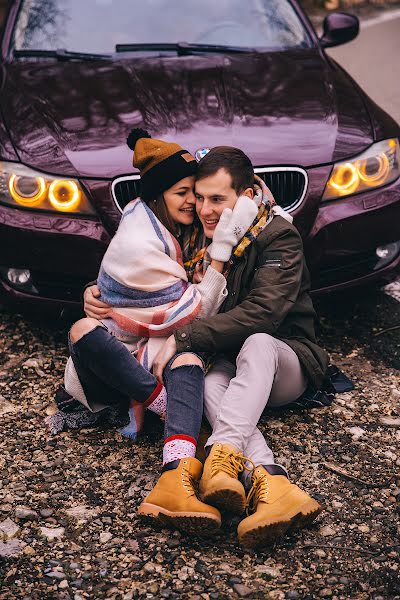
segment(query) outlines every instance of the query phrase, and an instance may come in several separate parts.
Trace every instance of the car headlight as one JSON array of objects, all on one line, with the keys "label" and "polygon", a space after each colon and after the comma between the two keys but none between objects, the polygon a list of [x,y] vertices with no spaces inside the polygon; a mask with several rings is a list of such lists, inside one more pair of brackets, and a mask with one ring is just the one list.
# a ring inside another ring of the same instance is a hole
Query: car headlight
[{"label": "car headlight", "polygon": [[0,203],[10,206],[35,210],[91,215],[95,213],[80,184],[76,179],[58,178],[38,172],[30,168],[17,163],[5,162],[0,162]]},{"label": "car headlight", "polygon": [[400,160],[399,143],[399,139],[389,139],[374,144],[366,151],[357,157],[351,160],[335,164],[332,172],[326,186],[322,200],[325,201],[340,198],[367,190],[385,185],[397,179],[400,175],[400,171],[399,164]]}]

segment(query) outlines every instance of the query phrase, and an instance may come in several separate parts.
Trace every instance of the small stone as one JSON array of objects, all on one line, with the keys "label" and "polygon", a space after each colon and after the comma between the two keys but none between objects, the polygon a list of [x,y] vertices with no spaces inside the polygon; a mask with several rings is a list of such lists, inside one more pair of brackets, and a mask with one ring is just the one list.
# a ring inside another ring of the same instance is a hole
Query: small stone
[{"label": "small stone", "polygon": [[320,534],[325,537],[335,536],[336,532],[333,528],[328,525],[326,526],[325,526],[320,529]]},{"label": "small stone", "polygon": [[28,507],[24,506],[17,506],[15,509],[15,517],[18,519],[35,521],[38,517],[38,513],[32,509]]},{"label": "small stone", "polygon": [[25,555],[30,556],[32,556],[36,554],[36,551],[29,545],[25,547],[23,551]]},{"label": "small stone", "polygon": [[154,564],[150,562],[145,564],[143,570],[148,573],[154,573],[156,569]]},{"label": "small stone", "polygon": [[40,526],[39,531],[42,537],[46,538],[49,541],[53,541],[62,539],[64,537],[65,531],[64,527],[54,528],[41,527]]},{"label": "small stone", "polygon": [[245,598],[249,596],[252,592],[252,590],[248,587],[242,584],[234,584],[233,586],[233,590],[241,597]]},{"label": "small stone", "polygon": [[0,539],[8,540],[14,538],[19,534],[20,530],[19,526],[9,518],[8,518],[0,523]]},{"label": "small stone", "polygon": [[49,508],[44,508],[39,511],[40,515],[44,518],[47,518],[51,516],[54,512],[54,510]]},{"label": "small stone", "polygon": [[270,580],[278,577],[280,574],[279,570],[274,568],[263,565],[258,565],[260,566],[255,567],[255,569],[258,573],[262,574],[265,578],[265,579]]},{"label": "small stone", "polygon": [[91,509],[84,505],[78,505],[65,510],[65,513],[70,517],[76,520],[78,524],[83,524],[95,517],[98,513],[98,509]]},{"label": "small stone", "polygon": [[393,427],[400,427],[400,418],[397,418],[385,416],[381,416],[379,419],[380,423],[386,426]]},{"label": "small stone", "polygon": [[316,555],[321,558],[325,558],[327,555],[325,551],[321,549],[317,549],[315,552]]},{"label": "small stone", "polygon": [[61,571],[51,571],[45,574],[47,575],[45,576],[50,577],[55,579],[62,580],[66,578],[66,577],[65,573]]},{"label": "small stone", "polygon": [[362,437],[366,432],[365,430],[360,427],[350,427],[349,429],[349,433],[351,433],[353,440],[356,441]]},{"label": "small stone", "polygon": [[109,532],[105,531],[106,532],[101,532],[99,536],[99,540],[101,544],[104,544],[108,542],[112,539],[113,535]]},{"label": "small stone", "polygon": [[10,402],[8,401],[0,394],[0,416],[1,416],[8,413],[15,412],[17,411],[17,407]]},{"label": "small stone", "polygon": [[22,553],[26,544],[20,540],[13,539],[6,541],[0,541],[0,557],[5,558],[16,556]]},{"label": "small stone", "polygon": [[286,592],[285,597],[286,599],[291,600],[296,600],[301,597],[300,596],[299,593],[295,590],[290,590]]},{"label": "small stone", "polygon": [[325,588],[320,591],[319,596],[323,598],[328,598],[332,596],[333,594],[332,590],[329,588]]},{"label": "small stone", "polygon": [[363,533],[368,533],[370,530],[369,526],[365,524],[362,524],[358,526],[358,530]]},{"label": "small stone", "polygon": [[400,390],[396,389],[397,388],[392,388],[390,394],[391,398],[397,401],[400,401]]},{"label": "small stone", "polygon": [[69,587],[69,585],[67,579],[63,579],[65,580],[61,581],[58,587],[60,588],[58,589],[65,589]]}]

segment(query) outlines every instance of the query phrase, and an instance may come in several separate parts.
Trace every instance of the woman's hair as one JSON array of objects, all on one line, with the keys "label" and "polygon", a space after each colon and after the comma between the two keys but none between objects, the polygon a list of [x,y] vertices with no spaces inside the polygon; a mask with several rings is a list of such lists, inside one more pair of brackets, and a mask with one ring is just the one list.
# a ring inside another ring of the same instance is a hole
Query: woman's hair
[{"label": "woman's hair", "polygon": [[162,193],[156,199],[146,202],[159,221],[165,226],[172,235],[177,236],[177,225],[172,219],[170,215]]},{"label": "woman's hair", "polygon": [[254,171],[253,166],[248,156],[240,149],[228,146],[218,146],[211,149],[199,162],[196,177],[197,181],[216,174],[220,169],[224,169],[231,176],[232,182],[232,188],[239,194],[249,187],[254,188]]}]

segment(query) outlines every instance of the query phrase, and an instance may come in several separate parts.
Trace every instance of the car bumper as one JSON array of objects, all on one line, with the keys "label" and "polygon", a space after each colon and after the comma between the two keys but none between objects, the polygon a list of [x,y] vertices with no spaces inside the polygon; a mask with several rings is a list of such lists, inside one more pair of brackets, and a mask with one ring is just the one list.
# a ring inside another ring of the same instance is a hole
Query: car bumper
[{"label": "car bumper", "polygon": [[[42,307],[57,310],[67,307],[75,307],[80,304],[83,286],[89,281],[96,279],[101,260],[111,238],[99,220],[77,217],[72,218],[64,215],[51,215],[0,206],[0,296],[3,303],[14,309]],[[30,280],[22,285],[11,282],[7,275],[11,269],[28,269],[31,274]]]},{"label": "car bumper", "polygon": [[[397,274],[400,260],[400,179],[384,188],[373,190],[340,200],[320,204],[312,227],[305,240],[305,251],[312,276],[313,293],[318,294],[365,284],[384,278],[389,280]],[[377,249],[391,244],[391,253],[386,260],[377,255]]]}]

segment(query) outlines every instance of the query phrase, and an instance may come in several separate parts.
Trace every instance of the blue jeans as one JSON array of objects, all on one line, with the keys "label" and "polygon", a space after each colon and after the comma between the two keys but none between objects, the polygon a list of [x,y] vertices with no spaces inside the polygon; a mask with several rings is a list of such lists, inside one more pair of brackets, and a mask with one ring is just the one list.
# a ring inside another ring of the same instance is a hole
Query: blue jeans
[{"label": "blue jeans", "polygon": [[172,368],[172,364],[176,358],[176,355],[169,362],[164,371],[164,382],[167,392],[168,399],[164,435],[164,440],[175,435],[187,435],[197,440],[199,435],[202,420],[203,408],[204,386],[204,369],[198,365],[184,365]]},{"label": "blue jeans", "polygon": [[134,399],[140,402],[145,402],[156,388],[158,383],[155,377],[149,371],[145,369],[123,344],[100,325],[74,343],[69,340],[69,350],[78,376],[83,389],[88,400],[92,399],[107,405],[129,406],[130,401]]}]

